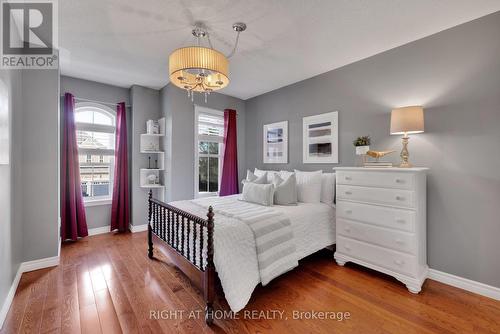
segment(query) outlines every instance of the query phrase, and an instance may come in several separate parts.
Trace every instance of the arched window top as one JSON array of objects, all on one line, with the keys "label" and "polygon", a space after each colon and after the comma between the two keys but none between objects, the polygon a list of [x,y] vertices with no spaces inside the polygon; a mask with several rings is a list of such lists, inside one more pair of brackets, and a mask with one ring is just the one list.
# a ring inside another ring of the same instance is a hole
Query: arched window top
[{"label": "arched window top", "polygon": [[75,122],[80,123],[84,123],[100,125],[109,126],[115,126],[116,112],[107,106],[96,103],[86,102],[80,102],[75,104]]},{"label": "arched window top", "polygon": [[111,198],[113,180],[115,145],[116,119],[116,112],[109,107],[98,103],[88,102],[79,102],[75,104],[75,124],[79,159],[80,175],[82,194],[86,203],[90,202],[97,203],[108,203]]}]

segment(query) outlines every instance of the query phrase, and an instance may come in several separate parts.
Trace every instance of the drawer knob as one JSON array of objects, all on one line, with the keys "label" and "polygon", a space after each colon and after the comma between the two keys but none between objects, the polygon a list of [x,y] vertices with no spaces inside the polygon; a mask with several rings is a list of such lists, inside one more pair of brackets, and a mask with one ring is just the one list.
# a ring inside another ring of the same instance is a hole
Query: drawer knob
[{"label": "drawer knob", "polygon": [[348,214],[352,214],[352,210],[346,210],[345,213]]},{"label": "drawer knob", "polygon": [[401,201],[403,201],[405,198],[402,196],[396,196],[396,200]]},{"label": "drawer knob", "polygon": [[404,182],[404,180],[402,179],[397,178],[396,180],[395,178],[395,182],[401,184],[405,183]]},{"label": "drawer knob", "polygon": [[352,192],[350,191],[345,191],[345,194],[348,195],[352,195]]},{"label": "drawer knob", "polygon": [[394,260],[394,263],[400,266],[404,264],[405,262],[402,260]]},{"label": "drawer knob", "polygon": [[348,176],[345,176],[345,180],[349,180],[348,181],[352,180],[352,177]]},{"label": "drawer knob", "polygon": [[352,250],[351,249],[348,245],[345,245],[344,248],[348,251]]},{"label": "drawer knob", "polygon": [[349,233],[351,230],[349,227],[345,227],[345,231]]},{"label": "drawer knob", "polygon": [[400,239],[396,239],[395,242],[399,244],[404,244],[404,241]]},{"label": "drawer knob", "polygon": [[403,219],[396,219],[396,222],[401,224],[405,224],[407,222]]}]

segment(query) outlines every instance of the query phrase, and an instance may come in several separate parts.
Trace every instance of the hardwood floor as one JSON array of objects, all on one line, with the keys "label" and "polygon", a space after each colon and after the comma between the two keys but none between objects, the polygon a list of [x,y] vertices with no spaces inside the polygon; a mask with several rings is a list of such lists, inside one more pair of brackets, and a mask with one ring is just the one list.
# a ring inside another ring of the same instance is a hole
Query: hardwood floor
[{"label": "hardwood floor", "polygon": [[[256,317],[263,316],[258,311],[267,311],[270,316],[275,309],[275,319],[245,319],[243,311],[239,313],[239,319],[216,320],[212,327],[205,326],[203,317],[189,317],[191,310],[203,310],[204,305],[200,294],[178,270],[161,261],[166,259],[159,254],[155,254],[160,260],[148,260],[146,253],[146,233],[127,234],[118,235],[110,234],[88,237],[76,243],[62,245],[60,266],[23,274],[12,305],[1,333],[176,333],[200,333],[205,332],[228,333],[458,333],[500,333],[500,302],[429,280],[425,284],[420,295],[411,295],[403,285],[391,278],[354,265],[336,266],[331,253],[325,250],[302,261],[300,267],[273,281],[267,287],[258,287],[246,309]],[[341,321],[333,319],[292,319],[294,311],[349,312],[349,318]],[[176,320],[173,313],[163,312],[163,317],[151,319],[150,311],[178,310]],[[223,298],[219,296],[216,310],[229,310]],[[283,311],[288,320],[280,319],[278,311]]]}]

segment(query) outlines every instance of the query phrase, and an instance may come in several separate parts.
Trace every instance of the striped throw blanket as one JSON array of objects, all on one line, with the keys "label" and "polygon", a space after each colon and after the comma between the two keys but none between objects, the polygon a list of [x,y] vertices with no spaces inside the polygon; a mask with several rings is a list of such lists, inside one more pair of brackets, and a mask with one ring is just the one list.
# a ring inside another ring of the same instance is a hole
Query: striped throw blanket
[{"label": "striped throw blanket", "polygon": [[254,234],[256,246],[256,253],[259,267],[259,271],[262,285],[266,285],[273,279],[299,265],[298,261],[290,219],[283,213],[271,207],[267,207],[238,200],[237,196],[229,196],[227,197],[215,197],[193,200],[192,202],[207,208],[211,205],[216,213],[215,221],[222,218],[216,215],[221,215],[238,219],[247,224]]}]

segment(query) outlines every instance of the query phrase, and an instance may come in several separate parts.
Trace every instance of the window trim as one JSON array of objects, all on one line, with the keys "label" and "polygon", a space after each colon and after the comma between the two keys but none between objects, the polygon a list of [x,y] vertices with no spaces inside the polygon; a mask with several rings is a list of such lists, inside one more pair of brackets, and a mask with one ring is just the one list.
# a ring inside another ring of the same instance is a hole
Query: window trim
[{"label": "window trim", "polygon": [[220,117],[224,117],[224,112],[220,110],[209,108],[204,106],[196,105],[195,103],[194,108],[194,168],[194,197],[198,198],[214,196],[218,196],[219,192],[199,192],[199,151],[198,143],[200,140],[203,141],[215,142],[219,143],[219,151],[218,178],[219,190],[220,188],[220,184],[222,171],[223,155],[224,148],[223,137],[218,137],[203,135],[200,136],[198,133],[199,128],[198,123],[198,118],[200,113],[206,113],[215,115]]},{"label": "window trim", "polygon": [[[107,125],[79,122],[75,122],[75,129],[78,130],[111,133],[115,134],[116,128],[116,111],[105,105],[92,102],[77,102],[75,105],[75,113],[77,113],[78,109],[87,108],[99,109],[101,111],[110,115],[113,120],[113,125]],[[114,161],[113,164],[110,168],[110,194],[106,196],[83,197],[84,207],[88,207],[106,205],[111,205],[112,203],[114,176]],[[115,156],[115,149],[82,149],[78,148],[78,154],[105,156]]]},{"label": "window trim", "polygon": [[89,207],[107,205],[111,205],[112,203],[112,198],[107,198],[93,197],[93,199],[84,200],[84,207]]}]

